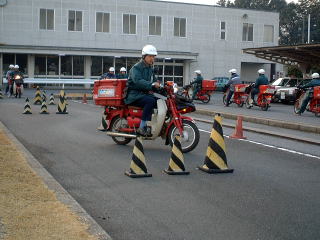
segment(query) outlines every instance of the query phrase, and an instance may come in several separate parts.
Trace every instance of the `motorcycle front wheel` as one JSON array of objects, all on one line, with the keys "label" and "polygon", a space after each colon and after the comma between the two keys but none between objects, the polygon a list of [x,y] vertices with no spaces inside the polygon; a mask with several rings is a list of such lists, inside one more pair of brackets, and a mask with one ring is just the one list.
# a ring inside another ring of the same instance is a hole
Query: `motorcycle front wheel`
[{"label": "motorcycle front wheel", "polygon": [[294,113],[298,114],[300,110],[300,103],[299,99],[297,100],[296,101],[294,105]]},{"label": "motorcycle front wheel", "polygon": [[268,103],[267,99],[263,98],[261,102],[261,108],[263,111],[267,111],[269,107],[269,103]]},{"label": "motorcycle front wheel", "polygon": [[[183,122],[183,135],[181,138],[181,142],[182,152],[185,153],[192,151],[198,144],[199,143],[200,135],[199,131],[197,127],[192,121],[184,119],[182,122]],[[179,134],[179,129],[174,125],[173,124],[170,128],[168,133],[169,143],[172,147],[175,137],[175,136]]]},{"label": "motorcycle front wheel", "polygon": [[[111,131],[114,132],[120,132],[119,129],[123,127],[128,127],[127,124],[127,120],[124,118],[122,118],[118,115],[112,120],[111,125]],[[112,137],[113,141],[116,143],[120,145],[125,145],[129,143],[132,139],[131,138],[119,137]]]}]

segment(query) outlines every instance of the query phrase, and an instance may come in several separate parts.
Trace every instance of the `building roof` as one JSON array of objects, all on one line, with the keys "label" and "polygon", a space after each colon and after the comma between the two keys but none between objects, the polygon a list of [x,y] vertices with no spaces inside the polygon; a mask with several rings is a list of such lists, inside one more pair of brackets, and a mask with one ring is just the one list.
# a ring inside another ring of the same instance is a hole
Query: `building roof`
[{"label": "building roof", "polygon": [[293,65],[302,64],[310,66],[320,66],[320,44],[300,44],[302,45],[284,46],[265,47],[257,48],[249,48],[243,49],[243,53],[251,54],[257,57],[274,62],[283,64],[288,65]]}]

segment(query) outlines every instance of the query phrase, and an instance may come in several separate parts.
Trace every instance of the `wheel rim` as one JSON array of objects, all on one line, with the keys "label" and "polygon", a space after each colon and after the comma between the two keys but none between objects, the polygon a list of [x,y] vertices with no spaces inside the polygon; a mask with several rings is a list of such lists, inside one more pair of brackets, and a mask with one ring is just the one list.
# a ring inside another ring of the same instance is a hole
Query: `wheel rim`
[{"label": "wheel rim", "polygon": [[[127,120],[123,118],[118,117],[114,122],[112,127],[112,131],[115,132],[121,132],[118,130],[122,127],[128,127]],[[123,142],[127,140],[125,137],[112,137],[115,139],[120,142]]]},{"label": "wheel rim", "polygon": [[[187,124],[183,124],[183,128],[185,133],[184,132],[184,136],[181,139],[181,145],[182,149],[190,148],[195,141],[196,134],[194,130],[191,126]],[[172,130],[171,135],[170,137],[172,141],[173,143],[174,141],[175,136],[179,134],[179,132],[178,128],[174,127],[173,132]],[[188,137],[188,139],[185,138],[186,134]]]}]

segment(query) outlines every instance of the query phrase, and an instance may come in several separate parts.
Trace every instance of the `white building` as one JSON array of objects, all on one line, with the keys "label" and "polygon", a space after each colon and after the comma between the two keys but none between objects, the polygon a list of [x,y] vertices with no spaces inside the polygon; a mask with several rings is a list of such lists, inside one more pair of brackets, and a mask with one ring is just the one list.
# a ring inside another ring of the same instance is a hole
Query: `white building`
[{"label": "white building", "polygon": [[174,80],[181,85],[190,82],[194,76],[193,71],[200,68],[205,79],[209,79],[219,76],[229,76],[228,70],[232,68],[238,69],[243,81],[252,81],[257,77],[256,70],[263,67],[271,77],[278,69],[276,64],[242,53],[242,48],[270,46],[278,45],[279,21],[279,14],[274,12],[257,11],[244,9],[236,9],[213,6],[145,0],[16,0],[0,6],[0,68],[3,74],[7,69],[9,64],[18,64],[29,78],[70,78],[79,79],[97,78],[111,66],[115,67],[117,71],[123,66],[129,69],[141,56],[141,50],[144,45],[151,44],[156,46],[159,53],[156,65],[159,67],[159,75],[162,80]]}]

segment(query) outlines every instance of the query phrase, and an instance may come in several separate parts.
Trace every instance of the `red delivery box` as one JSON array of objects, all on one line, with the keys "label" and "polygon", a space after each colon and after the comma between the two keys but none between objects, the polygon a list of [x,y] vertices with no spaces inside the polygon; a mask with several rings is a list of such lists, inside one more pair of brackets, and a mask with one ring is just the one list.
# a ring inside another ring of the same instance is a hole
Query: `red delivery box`
[{"label": "red delivery box", "polygon": [[126,87],[127,79],[103,79],[101,80],[97,80],[94,82],[93,97],[94,101],[96,105],[107,106],[120,106],[124,105],[124,100],[126,91]]}]

